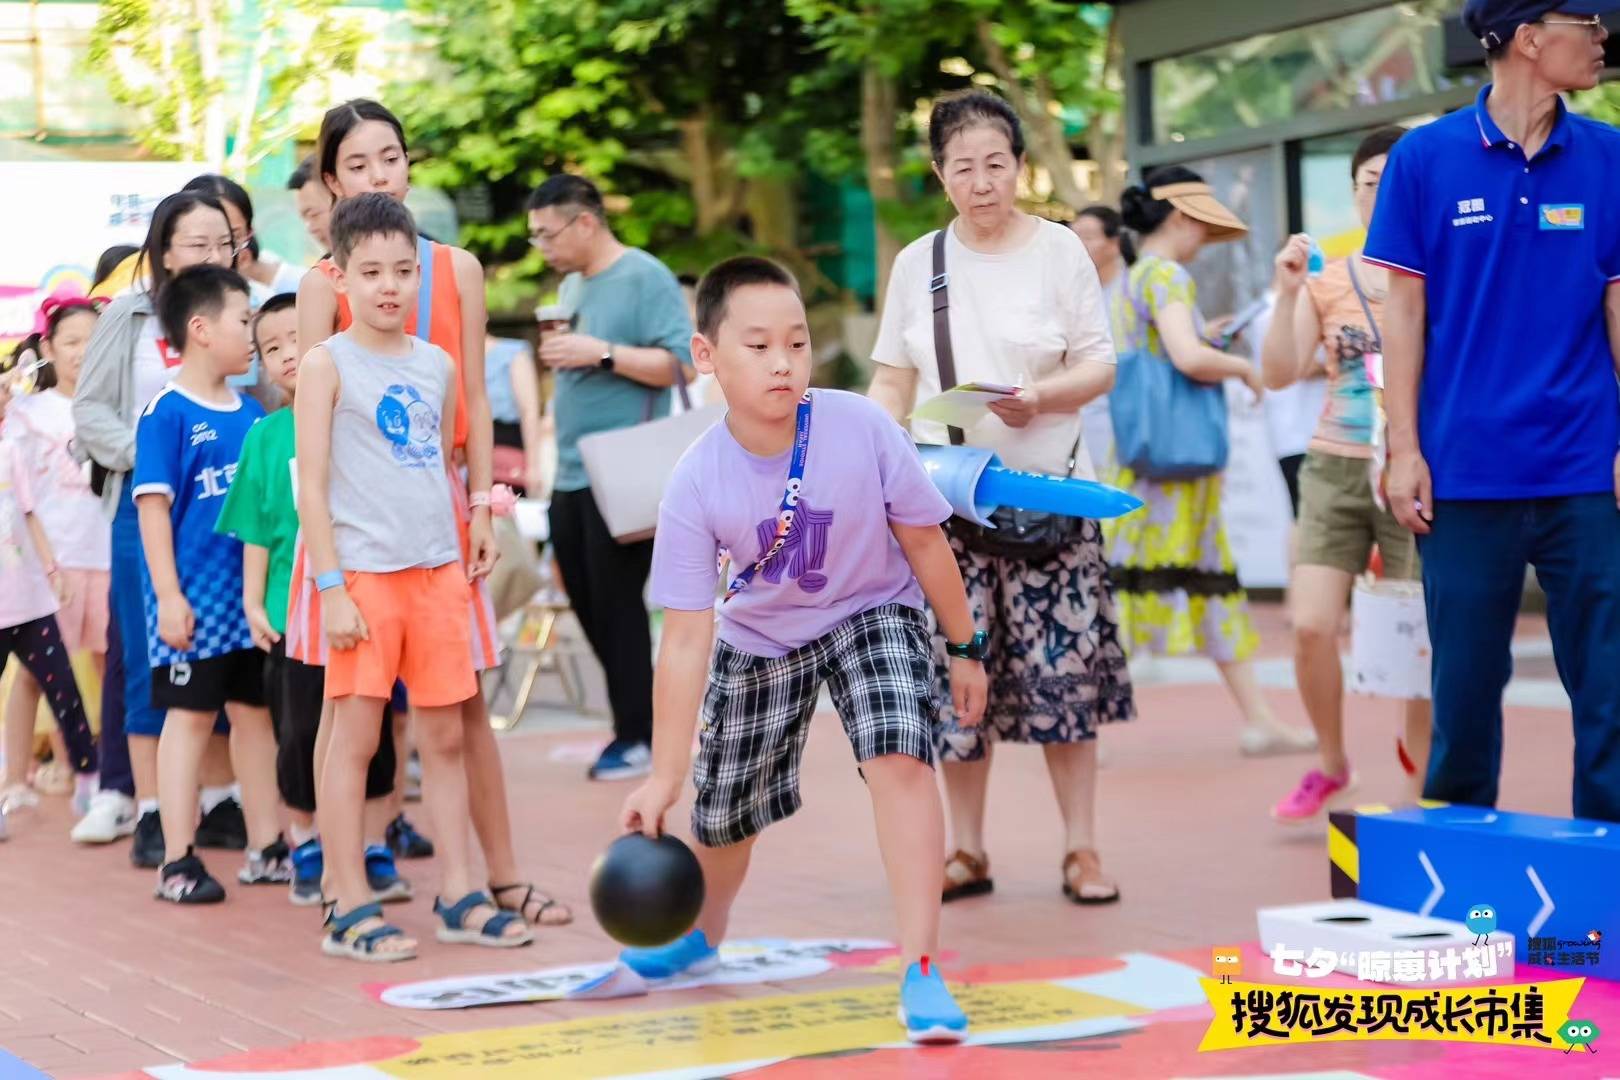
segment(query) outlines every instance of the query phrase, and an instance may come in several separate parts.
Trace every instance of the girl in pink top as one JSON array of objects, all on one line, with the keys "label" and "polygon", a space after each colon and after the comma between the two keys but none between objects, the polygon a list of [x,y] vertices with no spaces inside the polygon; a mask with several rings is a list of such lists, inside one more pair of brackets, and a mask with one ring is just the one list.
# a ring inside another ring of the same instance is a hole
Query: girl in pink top
[{"label": "girl in pink top", "polygon": [[[76,778],[75,809],[81,814],[95,788],[98,768],[96,749],[55,616],[59,603],[70,595],[41,522],[36,515],[29,466],[9,440],[0,440],[0,669],[14,653],[46,695],[62,733]],[[5,768],[0,783],[0,815],[34,804],[35,798],[27,783],[27,769],[32,757],[34,713],[8,709],[5,719]],[[0,419],[10,403],[10,387],[0,386]]]}]

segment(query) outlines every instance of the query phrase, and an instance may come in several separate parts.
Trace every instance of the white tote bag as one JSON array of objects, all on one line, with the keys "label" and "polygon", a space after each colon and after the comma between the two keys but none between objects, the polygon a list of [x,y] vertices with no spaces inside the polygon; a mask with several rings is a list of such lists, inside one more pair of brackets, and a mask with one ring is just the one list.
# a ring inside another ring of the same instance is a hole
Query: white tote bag
[{"label": "white tote bag", "polygon": [[651,391],[644,422],[633,426],[584,436],[577,444],[597,508],[614,539],[622,544],[648,539],[655,531],[659,505],[675,465],[684,452],[725,413],[724,405],[693,407],[678,362],[675,384],[685,410],[666,418],[650,419],[657,393]]},{"label": "white tote bag", "polygon": [[1351,688],[1358,693],[1401,699],[1429,699],[1431,692],[1431,652],[1422,582],[1416,581],[1363,578],[1358,580],[1352,595]]}]

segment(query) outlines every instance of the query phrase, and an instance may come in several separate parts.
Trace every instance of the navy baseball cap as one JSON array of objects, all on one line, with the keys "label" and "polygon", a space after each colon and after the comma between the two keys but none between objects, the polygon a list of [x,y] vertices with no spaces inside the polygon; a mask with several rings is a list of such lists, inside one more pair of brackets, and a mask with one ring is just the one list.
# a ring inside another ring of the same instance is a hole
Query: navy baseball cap
[{"label": "navy baseball cap", "polygon": [[1554,12],[1577,16],[1607,14],[1620,9],[1620,0],[1467,0],[1462,16],[1465,27],[1488,49],[1495,48],[1511,39],[1518,26],[1535,22]]}]

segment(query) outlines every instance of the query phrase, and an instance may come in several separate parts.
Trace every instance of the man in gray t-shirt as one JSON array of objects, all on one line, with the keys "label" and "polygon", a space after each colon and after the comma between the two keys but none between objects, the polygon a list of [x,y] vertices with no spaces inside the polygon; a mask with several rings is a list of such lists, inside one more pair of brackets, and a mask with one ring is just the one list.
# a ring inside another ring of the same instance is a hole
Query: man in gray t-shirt
[{"label": "man in gray t-shirt", "polygon": [[572,333],[541,335],[539,361],[555,372],[554,412],[558,461],[550,512],[550,533],[564,586],[594,652],[604,668],[616,734],[589,773],[595,780],[639,777],[649,772],[652,723],[652,673],[650,632],[643,594],[652,559],[652,540],[622,545],[613,540],[594,501],[578,450],[578,439],[589,434],[632,426],[669,412],[670,392],[678,371],[692,378],[690,343],[693,331],[688,307],[676,277],[650,254],[621,244],[607,225],[600,191],[584,178],[559,173],[538,186],[528,201],[529,236],[551,267],[565,273],[559,301],[573,316]]}]

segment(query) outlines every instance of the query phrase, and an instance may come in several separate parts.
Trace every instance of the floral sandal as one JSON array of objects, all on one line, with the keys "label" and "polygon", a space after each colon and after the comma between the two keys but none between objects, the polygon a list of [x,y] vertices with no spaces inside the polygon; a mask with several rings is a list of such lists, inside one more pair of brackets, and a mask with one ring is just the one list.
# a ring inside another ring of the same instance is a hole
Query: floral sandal
[{"label": "floral sandal", "polygon": [[980,858],[959,849],[946,861],[944,874],[945,882],[942,894],[942,903],[987,894],[993,891],[995,885],[989,875],[988,855]]},{"label": "floral sandal", "polygon": [[[404,931],[384,921],[380,904],[370,903],[355,908],[345,915],[338,915],[336,902],[327,901],[326,906],[325,932],[322,937],[322,951],[327,955],[347,958],[370,963],[398,962],[416,958],[416,948],[379,948],[380,943],[393,938],[404,938]],[[375,923],[370,929],[360,930],[360,925],[367,922]]]},{"label": "floral sandal", "polygon": [[1076,904],[1095,905],[1113,903],[1120,899],[1120,891],[1117,885],[1103,874],[1099,856],[1094,849],[1080,849],[1067,854],[1063,864],[1063,894]]},{"label": "floral sandal", "polygon": [[[490,890],[500,910],[520,914],[528,924],[541,927],[561,927],[572,923],[574,917],[570,908],[546,893],[537,890],[532,883],[521,882],[500,886],[491,885]],[[503,894],[523,889],[522,901],[514,905],[507,904],[503,899]],[[531,906],[535,909],[531,916]]]}]

